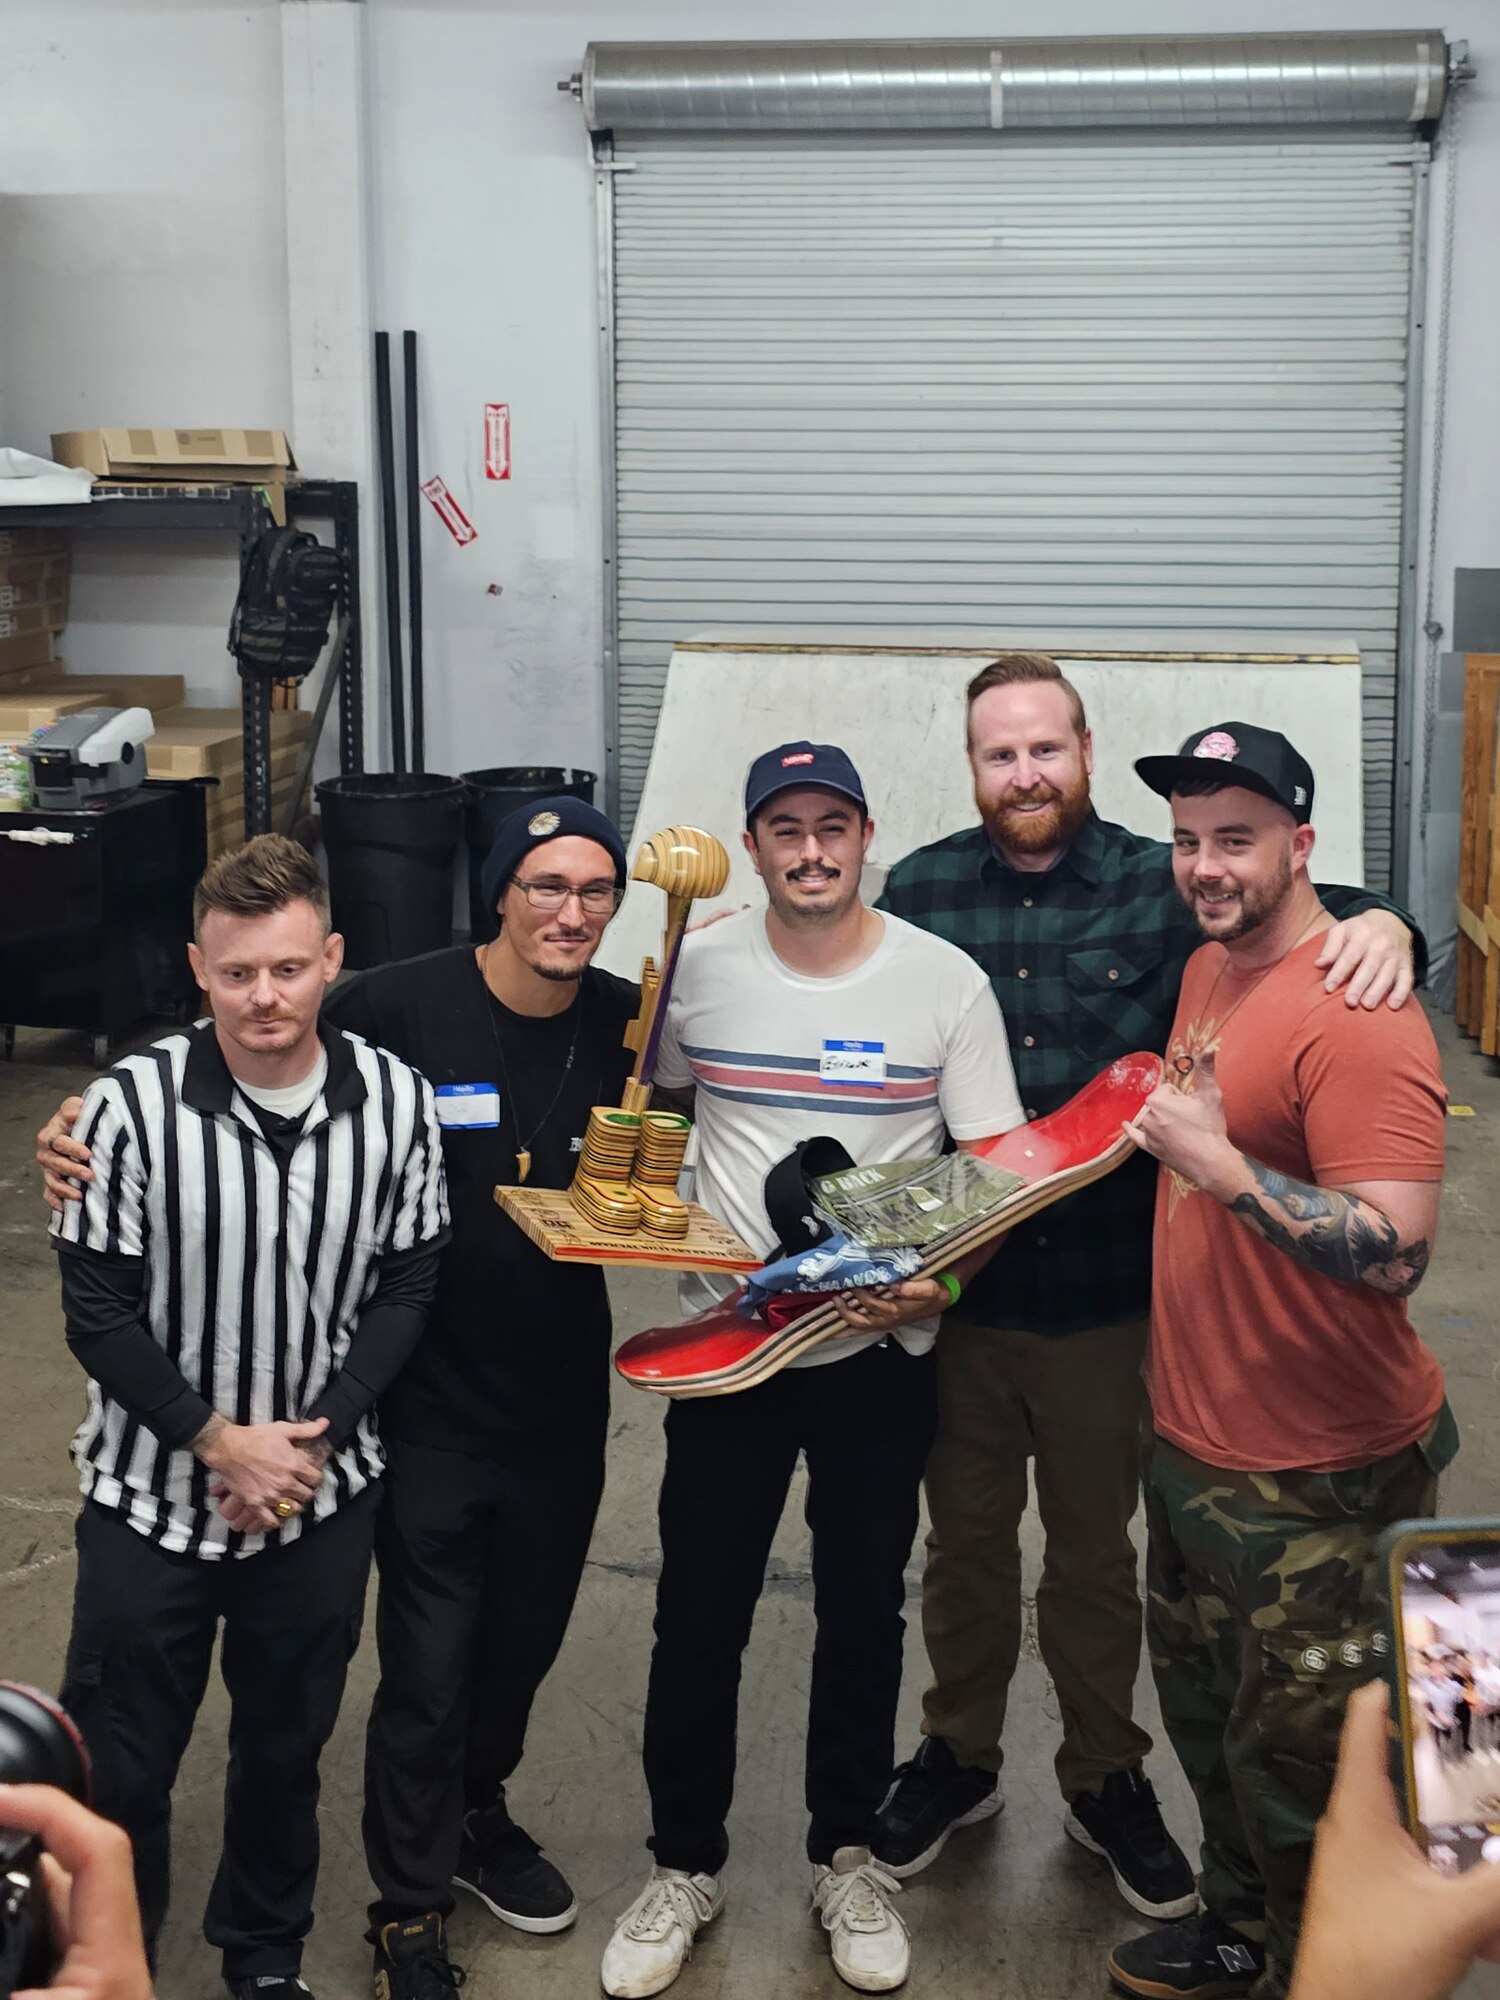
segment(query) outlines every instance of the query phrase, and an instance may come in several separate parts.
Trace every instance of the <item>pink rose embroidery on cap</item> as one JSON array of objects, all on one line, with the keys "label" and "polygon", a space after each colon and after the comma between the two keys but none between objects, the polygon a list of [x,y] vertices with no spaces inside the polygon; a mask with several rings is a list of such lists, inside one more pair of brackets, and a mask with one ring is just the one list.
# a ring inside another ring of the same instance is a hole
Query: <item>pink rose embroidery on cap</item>
[{"label": "pink rose embroidery on cap", "polygon": [[1195,747],[1192,753],[1194,757],[1232,761],[1238,756],[1238,744],[1231,734],[1224,731],[1212,731],[1205,735]]}]

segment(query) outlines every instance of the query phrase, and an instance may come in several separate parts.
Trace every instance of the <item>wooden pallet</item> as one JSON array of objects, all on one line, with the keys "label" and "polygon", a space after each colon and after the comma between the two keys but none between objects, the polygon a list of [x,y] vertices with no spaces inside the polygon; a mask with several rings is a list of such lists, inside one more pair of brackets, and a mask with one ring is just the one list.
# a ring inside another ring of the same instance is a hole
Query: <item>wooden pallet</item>
[{"label": "wooden pallet", "polygon": [[1459,870],[1456,1021],[1461,1031],[1478,1038],[1484,1054],[1500,1052],[1500,814],[1497,810],[1497,729],[1500,725],[1500,654],[1472,654],[1465,657],[1464,722]]}]

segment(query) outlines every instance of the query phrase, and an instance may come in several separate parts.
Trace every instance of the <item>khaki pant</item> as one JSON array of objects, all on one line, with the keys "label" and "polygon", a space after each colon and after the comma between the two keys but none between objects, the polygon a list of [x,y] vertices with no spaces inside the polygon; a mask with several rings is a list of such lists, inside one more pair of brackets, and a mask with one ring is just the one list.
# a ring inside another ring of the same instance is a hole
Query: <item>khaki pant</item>
[{"label": "khaki pant", "polygon": [[1132,1698],[1141,1652],[1142,1612],[1129,1525],[1138,1501],[1146,1398],[1141,1373],[1147,1330],[1144,1320],[1056,1336],[982,1328],[948,1313],[938,1340],[939,1427],[925,1481],[932,1526],[923,1589],[923,1628],[935,1679],[924,1699],[923,1733],[942,1737],[961,1763],[998,1771],[1008,1691],[1018,1657],[1022,1623],[1019,1524],[1027,1503],[1027,1460],[1034,1457],[1037,1500],[1045,1535],[1044,1565],[1036,1599],[1040,1650],[1057,1692],[1065,1734],[1055,1764],[1064,1798],[1098,1790],[1105,1776],[1137,1765],[1151,1750],[1151,1739],[1132,1719]]}]

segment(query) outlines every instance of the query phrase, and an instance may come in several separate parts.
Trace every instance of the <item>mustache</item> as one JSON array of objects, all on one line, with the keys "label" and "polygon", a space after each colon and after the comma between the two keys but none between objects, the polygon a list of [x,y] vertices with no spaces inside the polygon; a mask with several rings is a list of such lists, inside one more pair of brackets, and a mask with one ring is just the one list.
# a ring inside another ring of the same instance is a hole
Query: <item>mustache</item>
[{"label": "mustache", "polygon": [[1044,783],[1023,792],[1015,792],[999,803],[999,810],[1003,811],[1010,808],[1059,802],[1064,794],[1057,788]]},{"label": "mustache", "polygon": [[787,874],[787,881],[798,881],[813,873],[821,874],[831,880],[839,879],[842,871],[831,864],[823,863],[803,863]]}]

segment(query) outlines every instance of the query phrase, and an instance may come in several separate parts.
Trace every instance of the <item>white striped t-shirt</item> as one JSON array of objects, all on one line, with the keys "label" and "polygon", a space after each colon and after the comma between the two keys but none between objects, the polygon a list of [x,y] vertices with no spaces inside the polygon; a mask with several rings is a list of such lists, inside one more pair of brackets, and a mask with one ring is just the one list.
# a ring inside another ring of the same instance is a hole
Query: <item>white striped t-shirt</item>
[{"label": "white striped t-shirt", "polygon": [[[783,965],[767,940],[764,910],[751,910],[714,923],[684,940],[655,1078],[666,1089],[696,1086],[695,1118],[699,1149],[695,1197],[761,1255],[774,1246],[762,1195],[767,1172],[805,1138],[825,1134],[841,1142],[859,1166],[936,1156],[948,1132],[958,1141],[991,1137],[1023,1123],[1001,1013],[986,975],[961,949],[887,913],[876,950],[853,971],[829,979],[804,975]],[[727,1295],[731,1283],[696,1272],[683,1278],[680,1295],[684,1312],[696,1311]],[[931,1323],[900,1329],[897,1338],[913,1352],[932,1345]],[[842,1358],[858,1349],[853,1340],[815,1351],[816,1359]]]}]

